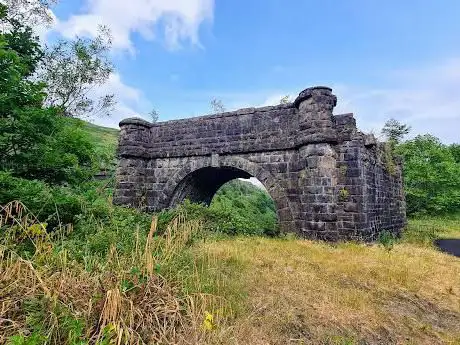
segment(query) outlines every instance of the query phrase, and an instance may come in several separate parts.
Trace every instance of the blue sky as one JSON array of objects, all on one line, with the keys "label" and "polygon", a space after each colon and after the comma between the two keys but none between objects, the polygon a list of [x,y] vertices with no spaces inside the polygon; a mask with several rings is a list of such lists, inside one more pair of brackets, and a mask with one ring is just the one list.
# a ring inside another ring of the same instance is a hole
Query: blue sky
[{"label": "blue sky", "polygon": [[460,142],[460,0],[408,0],[404,1],[342,0],[142,0],[119,1],[115,0],[62,0],[53,10],[57,20],[48,34],[69,37],[76,35],[89,36],[95,34],[98,23],[111,27],[114,40],[112,55],[116,70],[109,83],[97,92],[116,92],[119,102],[111,118],[94,119],[95,123],[116,127],[119,120],[125,117],[146,115],[153,107],[160,113],[160,121],[209,113],[211,98],[221,98],[227,109],[274,104],[285,94],[294,97],[304,88],[315,85],[330,85],[338,97],[336,113],[354,112],[361,130],[378,132],[386,119],[393,117],[412,125],[414,134],[431,132],[446,142]]}]

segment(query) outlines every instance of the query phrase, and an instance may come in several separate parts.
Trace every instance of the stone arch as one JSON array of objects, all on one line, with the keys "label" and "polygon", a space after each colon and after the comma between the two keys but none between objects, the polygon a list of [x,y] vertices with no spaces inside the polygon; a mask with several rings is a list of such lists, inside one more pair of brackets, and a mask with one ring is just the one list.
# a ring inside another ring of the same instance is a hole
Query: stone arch
[{"label": "stone arch", "polygon": [[278,218],[282,231],[292,231],[294,220],[290,203],[285,191],[280,185],[274,175],[258,164],[242,157],[228,156],[221,156],[215,161],[211,158],[197,160],[191,159],[166,183],[164,191],[167,207],[173,207],[184,200],[187,197],[196,202],[202,202],[209,204],[216,191],[225,183],[236,178],[244,178],[255,177],[264,185],[275,204]]}]

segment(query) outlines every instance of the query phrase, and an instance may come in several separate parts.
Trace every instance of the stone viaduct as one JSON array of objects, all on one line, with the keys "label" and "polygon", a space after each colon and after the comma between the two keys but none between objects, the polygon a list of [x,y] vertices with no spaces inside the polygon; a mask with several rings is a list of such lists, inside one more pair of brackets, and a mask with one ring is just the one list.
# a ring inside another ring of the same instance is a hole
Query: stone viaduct
[{"label": "stone viaduct", "polygon": [[332,115],[337,98],[328,87],[313,87],[302,91],[293,103],[267,107],[241,109],[236,111],[185,119],[154,123],[135,118],[126,119],[120,122],[121,131],[118,150],[119,162],[113,203],[155,211],[173,207],[187,198],[195,202],[210,203],[214,194],[225,183],[236,178],[256,177],[266,188],[276,205],[278,220],[282,231],[299,233],[303,237],[333,241],[340,240],[375,240],[380,232],[385,230],[397,234],[406,223],[401,164],[371,135],[365,135],[357,130],[353,114]]}]

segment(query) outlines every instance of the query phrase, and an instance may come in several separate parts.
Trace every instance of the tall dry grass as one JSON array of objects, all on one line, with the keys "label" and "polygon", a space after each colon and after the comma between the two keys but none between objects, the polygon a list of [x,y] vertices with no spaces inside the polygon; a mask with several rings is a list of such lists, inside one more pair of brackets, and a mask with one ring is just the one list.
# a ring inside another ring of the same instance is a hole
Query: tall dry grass
[{"label": "tall dry grass", "polygon": [[[120,255],[113,243],[105,259],[91,258],[85,259],[98,261],[97,270],[85,270],[85,264],[71,259],[66,251],[58,248],[54,235],[47,233],[46,224],[42,224],[19,202],[13,202],[0,209],[0,229],[3,233],[0,248],[0,345],[13,340],[18,342],[36,337],[38,344],[198,344],[207,336],[201,326],[208,310],[225,310],[226,301],[211,293],[201,293],[203,284],[219,285],[216,281],[217,275],[212,276],[208,282],[201,282],[199,263],[193,261],[193,256],[184,257],[192,240],[200,233],[202,227],[199,221],[186,221],[182,215],[174,218],[161,236],[156,236],[157,218],[153,218],[144,246],[141,245],[139,228],[135,229],[137,242],[134,250],[128,255]],[[16,250],[24,240],[34,245],[33,255],[26,259]],[[185,263],[191,268],[187,269],[189,293],[182,288],[180,278],[183,273],[180,266]],[[157,267],[167,267],[166,277],[159,273]]]},{"label": "tall dry grass", "polygon": [[460,259],[439,252],[434,248],[402,243],[396,244],[390,252],[381,246],[349,243],[336,245],[310,241],[255,238],[239,238],[224,241],[202,244],[202,252],[210,252],[224,260],[237,258],[245,264],[246,269],[241,278],[248,295],[245,301],[246,309],[238,315],[231,326],[217,330],[208,344],[350,344],[427,344],[460,344]]}]

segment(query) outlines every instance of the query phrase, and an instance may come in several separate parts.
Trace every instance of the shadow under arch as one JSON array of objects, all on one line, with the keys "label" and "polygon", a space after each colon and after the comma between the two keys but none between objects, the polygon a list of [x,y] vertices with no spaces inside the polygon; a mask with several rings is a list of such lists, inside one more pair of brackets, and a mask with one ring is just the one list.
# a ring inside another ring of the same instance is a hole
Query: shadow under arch
[{"label": "shadow under arch", "polygon": [[218,164],[212,162],[211,158],[207,161],[196,161],[192,160],[187,163],[166,183],[165,194],[168,195],[167,206],[170,208],[174,207],[187,199],[193,202],[203,203],[209,205],[213,197],[222,185],[236,178],[246,178],[254,177],[261,182],[274,202],[279,223],[282,231],[292,231],[294,223],[290,203],[285,191],[271,173],[256,163],[240,157],[219,157]]}]

